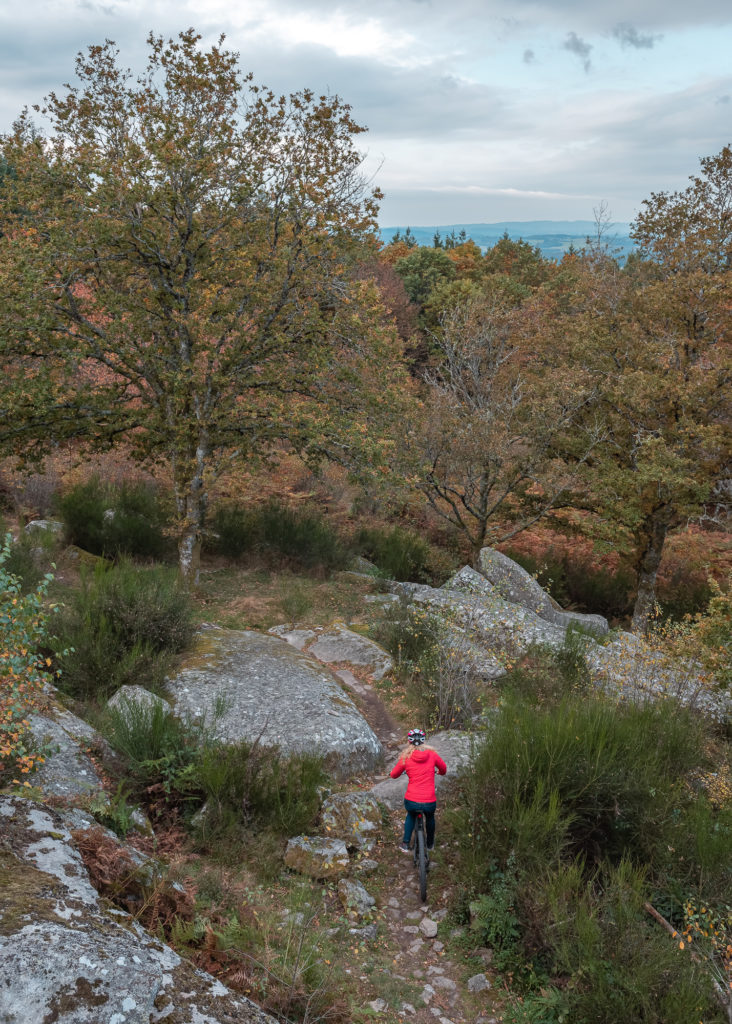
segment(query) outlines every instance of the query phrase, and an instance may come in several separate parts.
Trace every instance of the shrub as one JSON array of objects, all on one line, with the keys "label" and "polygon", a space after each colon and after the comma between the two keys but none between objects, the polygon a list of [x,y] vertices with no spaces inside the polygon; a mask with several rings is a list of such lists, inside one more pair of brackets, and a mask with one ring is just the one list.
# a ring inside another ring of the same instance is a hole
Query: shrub
[{"label": "shrub", "polygon": [[499,682],[503,690],[533,705],[556,704],[570,694],[585,692],[589,686],[591,676],[585,656],[586,636],[581,629],[570,626],[559,649],[540,644],[533,644],[527,649],[520,662],[512,666]]},{"label": "shrub", "polygon": [[547,902],[537,936],[542,946],[542,955],[553,976],[563,978],[558,1020],[570,1020],[575,1024],[615,1024],[619,1020],[646,1021],[650,1024],[685,1024],[693,1020],[719,1020],[702,967],[682,952],[642,909],[646,898],[644,872],[623,859],[605,872],[599,885],[586,878],[575,866],[556,873],[543,884]]},{"label": "shrub", "polygon": [[321,758],[310,754],[295,754],[285,757],[275,748],[264,748],[255,743],[242,741],[231,745],[215,743],[203,748],[196,766],[196,780],[207,803],[203,828],[207,839],[240,830],[251,824],[290,836],[311,827],[321,804],[318,790],[327,780]]},{"label": "shrub", "polygon": [[632,596],[635,585],[634,575],[629,568],[621,565],[614,569],[592,563],[586,557],[573,558],[570,552],[549,548],[539,557],[523,552],[505,549],[504,553],[537,579],[539,583],[563,608],[572,605],[585,612],[602,614],[611,618],[623,617],[632,611]]},{"label": "shrub", "polygon": [[701,665],[708,675],[709,680],[732,692],[732,571],[722,583],[710,577],[708,584],[709,597],[706,607],[692,615],[687,615],[681,623],[666,623],[659,631],[658,639],[662,648],[669,648],[676,657],[693,660]]},{"label": "shrub", "polygon": [[492,859],[503,867],[513,850],[520,871],[536,871],[569,856],[585,857],[590,864],[603,857],[616,864],[624,856],[653,861],[655,853],[668,841],[679,802],[683,803],[682,774],[702,760],[700,728],[691,715],[666,705],[622,706],[596,697],[566,698],[553,706],[527,707],[510,698],[499,711],[464,783],[465,804],[459,830],[463,836],[464,869],[480,891],[486,884],[486,866]]},{"label": "shrub", "polygon": [[393,656],[397,673],[406,685],[407,697],[411,707],[429,730],[468,725],[480,709],[480,696],[476,666],[468,628],[451,631],[445,622],[422,609],[401,602],[386,608],[384,616],[372,629],[372,634]]},{"label": "shrub", "polygon": [[124,684],[140,684],[154,689],[160,686],[170,666],[170,656],[185,649],[193,635],[193,613],[190,599],[173,569],[141,570],[123,562],[113,567],[100,566],[91,574],[83,575],[81,584],[59,616],[58,637],[53,649],[72,648],[62,683],[64,689],[79,700],[104,699]]},{"label": "shrub", "polygon": [[356,542],[360,553],[372,560],[387,578],[401,581],[430,582],[431,578],[429,570],[430,554],[429,544],[415,532],[395,527],[389,531],[377,528],[362,529],[358,534]]},{"label": "shrub", "polygon": [[119,706],[107,708],[101,723],[101,730],[114,749],[126,759],[129,774],[140,790],[150,785],[161,784],[168,795],[173,790],[180,792],[186,789],[189,780],[185,779],[186,772],[200,755],[200,750],[207,740],[204,724],[194,724],[180,720],[163,701],[145,704],[132,700],[121,700]]},{"label": "shrub", "polygon": [[104,553],[116,556],[123,554],[144,558],[157,559],[163,557],[170,547],[170,542],[164,532],[167,520],[164,508],[158,495],[150,486],[142,483],[133,484],[124,482],[118,492],[112,492],[109,510],[114,514],[106,516],[104,530]]},{"label": "shrub", "polygon": [[487,891],[479,896],[470,906],[473,918],[471,929],[480,945],[489,947],[493,952],[493,966],[499,971],[514,970],[522,961],[520,920],[517,915],[518,878],[514,858],[509,857],[505,870],[492,868]]},{"label": "shrub", "polygon": [[75,485],[58,498],[58,512],[64,524],[66,541],[94,554],[102,555],[105,549],[104,538],[105,523],[104,514],[108,506],[107,493],[98,477],[93,477],[85,483]]},{"label": "shrub", "polygon": [[350,552],[335,530],[318,513],[306,510],[298,511],[271,502],[260,511],[260,525],[263,547],[307,569],[322,569],[328,572],[346,566],[350,559]]},{"label": "shrub", "polygon": [[431,655],[442,639],[444,629],[439,619],[425,611],[404,601],[387,605],[383,617],[371,627],[371,633],[374,639],[384,647],[393,657],[397,669],[405,679],[423,657]]},{"label": "shrub", "polygon": [[[20,584],[21,592],[25,594],[35,590],[44,578],[46,571],[52,567],[52,553],[55,547],[55,538],[51,533],[41,530],[35,530],[32,535],[22,531],[17,539],[10,541],[4,562],[5,571],[16,578]],[[4,537],[7,532],[1,516],[0,519],[0,537]]]},{"label": "shrub", "polygon": [[0,551],[0,779],[28,775],[43,759],[42,752],[35,749],[28,732],[28,717],[38,705],[44,686],[52,680],[49,672],[50,660],[45,663],[41,660],[40,649],[47,640],[48,614],[43,608],[47,590],[52,577],[48,574],[34,591],[23,595],[20,579],[7,570],[7,562],[11,549],[11,537],[7,534]]},{"label": "shrub", "polygon": [[238,559],[254,550],[258,544],[258,526],[254,512],[240,506],[221,505],[216,508],[213,519],[212,532],[207,543],[218,553],[227,558]]},{"label": "shrub", "polygon": [[93,554],[114,557],[124,554],[145,558],[160,558],[170,546],[164,532],[166,516],[158,497],[151,487],[142,483],[123,483],[119,489],[103,483],[97,477],[92,477],[87,482],[75,485],[58,500],[59,513],[64,523],[66,540]]},{"label": "shrub", "polygon": [[226,557],[237,558],[254,553],[269,559],[301,567],[307,571],[328,573],[337,569],[346,567],[351,557],[350,549],[334,528],[316,511],[293,509],[272,501],[256,511],[237,506],[223,506],[215,512],[213,527],[214,532],[213,549]]}]

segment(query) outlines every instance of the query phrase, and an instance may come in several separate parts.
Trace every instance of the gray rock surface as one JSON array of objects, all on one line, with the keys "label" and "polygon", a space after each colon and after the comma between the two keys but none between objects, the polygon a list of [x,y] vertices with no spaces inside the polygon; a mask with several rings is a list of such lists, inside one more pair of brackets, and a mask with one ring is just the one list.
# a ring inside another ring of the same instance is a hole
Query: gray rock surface
[{"label": "gray rock surface", "polygon": [[33,520],[26,524],[24,532],[31,533],[35,531],[40,531],[55,534],[62,534],[64,529],[64,525],[61,521],[40,519],[38,520]]},{"label": "gray rock surface", "polygon": [[367,891],[361,883],[347,879],[340,879],[337,886],[338,895],[345,910],[352,911],[359,917],[366,917],[374,907],[376,901]]},{"label": "gray rock surface", "polygon": [[[447,765],[447,776],[435,775],[435,782],[438,798],[441,788],[450,782],[470,760],[472,739],[469,733],[453,730],[446,730],[428,737],[428,745],[433,747],[440,755]],[[386,778],[371,786],[370,792],[377,800],[392,809],[398,809],[403,807],[404,794],[408,780],[404,773],[396,779]]]},{"label": "gray rock surface", "polygon": [[319,837],[297,836],[288,841],[285,856],[285,863],[290,869],[317,879],[340,878],[349,871],[350,861],[346,845],[342,840]]},{"label": "gray rock surface", "polygon": [[464,646],[467,638],[472,658],[483,662],[482,676],[487,679],[498,678],[506,673],[506,661],[519,656],[534,642],[559,648],[564,641],[566,630],[543,619],[534,612],[505,600],[496,594],[487,595],[435,588],[419,584],[401,583],[393,585],[410,603],[422,606],[445,621],[448,631],[456,634],[453,642],[456,647]]},{"label": "gray rock surface", "polygon": [[321,813],[321,825],[333,837],[343,839],[348,847],[367,851],[371,850],[382,827],[381,813],[376,799],[368,792],[357,791],[348,793],[339,793],[328,798],[323,805]]},{"label": "gray rock surface", "polygon": [[642,638],[633,634],[621,632],[610,643],[603,645],[588,643],[586,647],[586,658],[596,684],[629,700],[638,702],[672,697],[687,705],[697,708],[707,717],[721,723],[732,720],[732,694],[706,686],[700,668],[691,661],[673,660],[651,646]]},{"label": "gray rock surface", "polygon": [[492,985],[484,973],[480,973],[469,978],[467,984],[469,992],[476,993],[489,989]]},{"label": "gray rock surface", "polygon": [[306,650],[309,655],[324,664],[331,665],[348,664],[361,669],[376,682],[393,669],[393,660],[385,650],[373,641],[336,622],[331,627],[314,630],[292,629],[286,626],[274,626],[267,632],[280,637],[300,650]]},{"label": "gray rock surface", "polygon": [[48,747],[44,762],[33,775],[32,784],[47,794],[72,800],[88,796],[102,788],[102,782],[92,762],[82,749],[84,745],[90,746],[100,737],[89,725],[70,713],[59,709],[54,718],[47,714],[37,714],[29,717],[29,728],[37,745]]},{"label": "gray rock surface", "polygon": [[132,704],[144,709],[148,709],[159,706],[166,712],[170,711],[170,705],[159,696],[138,685],[126,685],[119,688],[107,702],[107,706],[124,712]]},{"label": "gray rock surface", "polygon": [[180,1024],[272,1024],[274,1020],[245,998],[234,995],[213,977],[193,968],[166,945],[146,934],[126,913],[109,909],[99,900],[61,814],[21,798],[0,797],[0,960],[3,966],[3,980],[0,986],[0,1020],[5,1024],[33,1024],[52,1021],[58,1024],[142,1024],[166,1020]]},{"label": "gray rock surface", "polygon": [[336,624],[318,635],[317,640],[309,646],[308,653],[319,661],[328,664],[348,663],[363,669],[376,682],[393,669],[393,661],[389,654],[381,647],[373,641],[340,625]]},{"label": "gray rock surface", "polygon": [[491,548],[482,548],[479,557],[479,571],[504,599],[514,604],[520,605],[536,613],[541,618],[553,624],[566,628],[574,622],[602,636],[609,631],[608,621],[602,616],[562,611],[535,579],[519,565],[507,556]]},{"label": "gray rock surface", "polygon": [[374,770],[381,763],[382,751],[380,742],[349,696],[332,675],[315,661],[278,638],[249,631],[209,629],[198,635],[196,647],[174,679],[168,681],[167,688],[177,713],[196,719],[205,719],[215,736],[223,741],[258,740],[265,746],[277,744],[286,753],[312,751],[323,756],[331,771],[340,778]]},{"label": "gray rock surface", "polygon": [[496,589],[485,577],[469,566],[464,566],[444,583],[440,589],[476,595],[488,598],[496,596],[502,597]]}]

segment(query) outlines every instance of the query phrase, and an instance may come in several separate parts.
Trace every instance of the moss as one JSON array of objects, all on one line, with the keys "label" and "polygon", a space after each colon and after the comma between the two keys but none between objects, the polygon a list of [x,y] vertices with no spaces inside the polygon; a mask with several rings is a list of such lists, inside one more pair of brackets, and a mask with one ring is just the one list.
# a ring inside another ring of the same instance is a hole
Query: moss
[{"label": "moss", "polygon": [[61,898],[61,887],[54,877],[23,862],[7,851],[0,850],[0,935],[7,936],[14,934],[30,922],[48,921],[64,923],[63,919],[54,911],[54,896]]},{"label": "moss", "polygon": [[105,993],[98,993],[94,991],[95,987],[103,983],[97,979],[93,984],[86,977],[78,977],[76,981],[73,990],[69,987],[64,988],[54,994],[49,1003],[49,1010],[43,1019],[43,1024],[52,1024],[76,1009],[80,1006],[91,1007],[101,1006],[109,1001],[109,996]]}]

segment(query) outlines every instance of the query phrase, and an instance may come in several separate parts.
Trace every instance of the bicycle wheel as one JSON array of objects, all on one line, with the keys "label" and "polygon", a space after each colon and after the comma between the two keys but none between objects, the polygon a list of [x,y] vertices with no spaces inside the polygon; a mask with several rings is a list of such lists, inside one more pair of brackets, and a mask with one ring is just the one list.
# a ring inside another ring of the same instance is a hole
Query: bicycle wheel
[{"label": "bicycle wheel", "polygon": [[424,830],[420,827],[416,832],[416,857],[418,866],[419,876],[420,897],[423,903],[426,902],[427,894],[427,863],[426,840]]}]

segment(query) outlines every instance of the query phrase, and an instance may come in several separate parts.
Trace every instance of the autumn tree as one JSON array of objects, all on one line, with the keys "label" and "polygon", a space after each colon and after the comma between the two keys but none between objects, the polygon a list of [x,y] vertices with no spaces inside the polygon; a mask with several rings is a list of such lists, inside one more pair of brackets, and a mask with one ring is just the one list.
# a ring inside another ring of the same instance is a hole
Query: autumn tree
[{"label": "autumn tree", "polygon": [[589,398],[581,379],[554,361],[552,346],[542,346],[539,333],[543,317],[542,300],[520,309],[505,290],[498,288],[484,291],[474,290],[444,309],[433,341],[438,359],[437,367],[426,375],[427,393],[424,403],[424,422],[413,442],[421,457],[421,486],[431,506],[467,538],[475,563],[482,547],[502,543],[547,514],[568,503],[579,467],[598,440],[584,435],[585,456],[578,453],[573,465],[556,457],[558,440],[565,436]]},{"label": "autumn tree", "polygon": [[389,404],[389,383],[397,353],[389,331],[371,329],[373,291],[350,275],[363,237],[373,229],[378,194],[365,190],[355,140],[362,130],[340,98],[303,92],[280,98],[239,72],[237,55],[218,44],[205,51],[193,29],[170,41],[150,35],[147,69],[137,78],[120,66],[114,43],[91,47],[77,58],[78,85],[48,97],[40,114],[51,127],[43,136],[26,111],[0,145],[0,153],[14,173],[3,178],[0,211],[0,441],[8,451],[42,451],[50,444],[75,438],[100,447],[123,442],[134,458],[169,466],[175,490],[180,564],[185,577],[194,578],[210,489],[217,476],[234,460],[251,459],[285,443],[310,458],[335,449],[344,461],[363,454],[377,462],[384,458],[374,420]]},{"label": "autumn tree", "polygon": [[684,192],[654,195],[645,202],[632,230],[642,255],[624,273],[611,258],[598,252],[573,261],[574,286],[563,295],[564,314],[554,325],[557,348],[563,348],[566,360],[583,367],[595,382],[596,402],[591,413],[593,430],[599,415],[605,425],[606,439],[587,465],[585,507],[629,552],[638,582],[632,627],[638,632],[646,629],[655,604],[655,582],[668,535],[701,515],[720,482],[730,476],[732,371],[730,321],[732,302],[730,200],[732,193],[732,155],[727,148],[719,156],[702,161],[702,172]]}]

